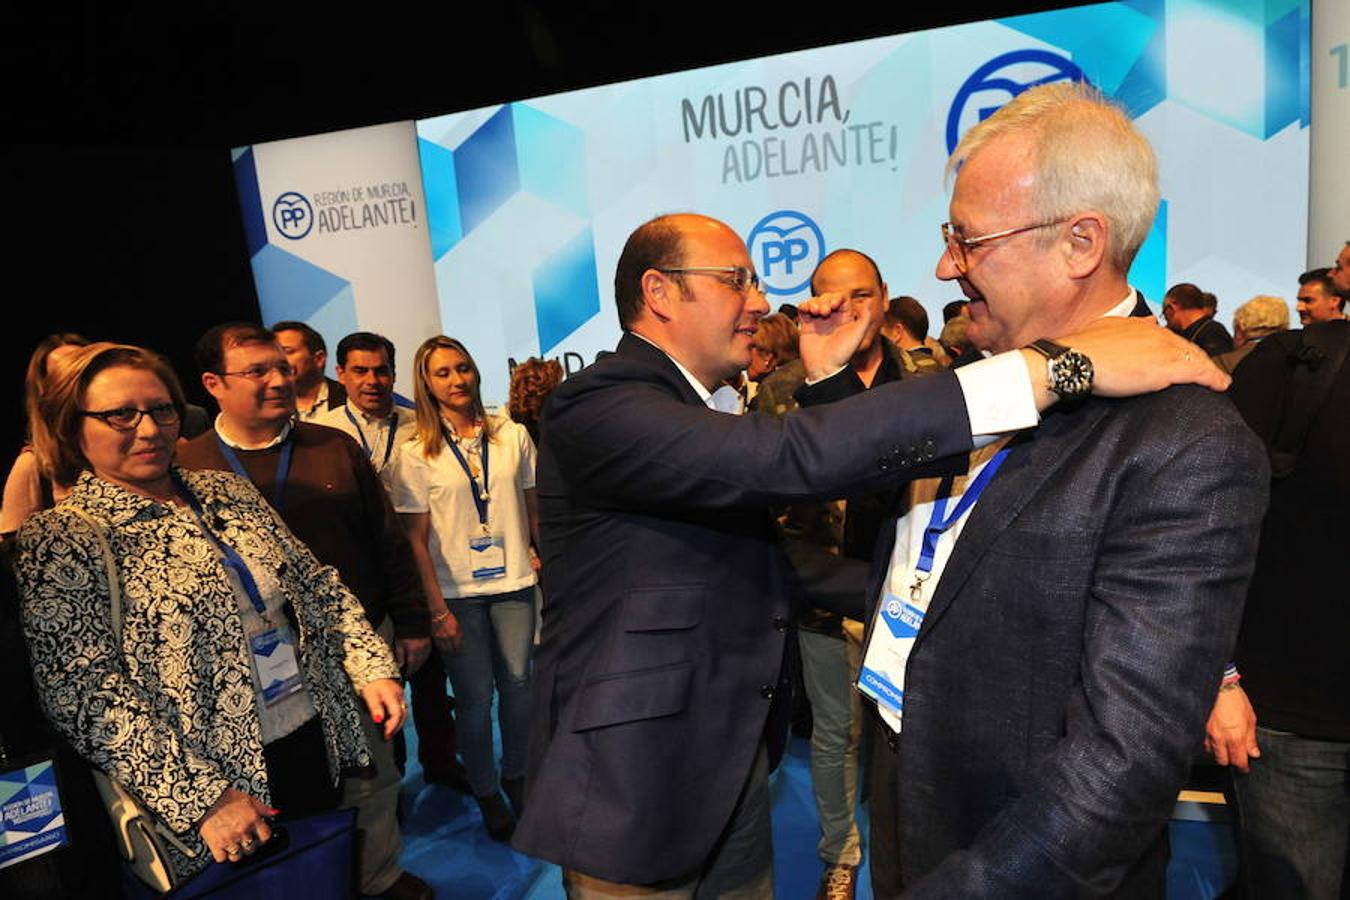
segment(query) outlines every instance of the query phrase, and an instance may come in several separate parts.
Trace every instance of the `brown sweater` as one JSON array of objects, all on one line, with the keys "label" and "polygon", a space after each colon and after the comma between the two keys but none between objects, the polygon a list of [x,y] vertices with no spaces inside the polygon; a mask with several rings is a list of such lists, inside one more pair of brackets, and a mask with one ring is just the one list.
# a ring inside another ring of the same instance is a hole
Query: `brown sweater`
[{"label": "brown sweater", "polygon": [[[359,598],[371,624],[377,628],[387,613],[392,618],[397,638],[429,637],[429,620],[424,593],[411,548],[379,478],[358,445],[346,433],[327,427],[302,423],[294,427],[289,440],[295,445],[280,512],[284,521],[323,563],[336,567],[343,581]],[[214,428],[178,448],[177,463],[185,469],[231,471]],[[274,487],[281,449],[280,445],[265,449],[235,451],[253,483],[269,502],[274,502]]]}]

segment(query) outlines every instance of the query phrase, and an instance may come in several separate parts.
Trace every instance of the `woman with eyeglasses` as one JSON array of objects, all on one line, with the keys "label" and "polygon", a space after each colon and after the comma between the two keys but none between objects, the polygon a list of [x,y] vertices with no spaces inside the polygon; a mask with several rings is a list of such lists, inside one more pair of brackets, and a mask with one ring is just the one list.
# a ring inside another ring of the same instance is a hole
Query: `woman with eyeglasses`
[{"label": "woman with eyeglasses", "polygon": [[[441,650],[455,695],[460,746],[469,781],[492,839],[508,840],[524,807],[523,780],[529,721],[530,656],[535,623],[534,596],[536,559],[531,544],[539,539],[534,487],[535,449],[524,427],[505,417],[487,413],[481,400],[479,371],[467,349],[452,337],[436,336],[420,345],[415,360],[416,439],[401,445],[393,482],[394,506],[404,520],[419,563],[432,612],[433,638]],[[498,694],[502,752],[500,780],[494,754],[491,713],[494,685]],[[451,614],[458,620],[461,645],[455,649],[444,626]]]},{"label": "woman with eyeglasses", "polygon": [[35,453],[45,472],[74,488],[62,504],[31,517],[19,533],[17,568],[23,592],[23,619],[36,685],[46,714],[83,757],[140,800],[166,838],[169,867],[182,880],[211,864],[243,860],[271,838],[270,817],[302,815],[334,807],[338,771],[370,760],[355,706],[355,689],[376,717],[397,727],[403,717],[398,671],[387,645],[370,629],[357,598],[293,536],[249,482],[230,473],[181,471],[172,464],[185,401],[178,381],[162,357],[133,346],[99,343],[83,348],[53,374],[30,422]]}]

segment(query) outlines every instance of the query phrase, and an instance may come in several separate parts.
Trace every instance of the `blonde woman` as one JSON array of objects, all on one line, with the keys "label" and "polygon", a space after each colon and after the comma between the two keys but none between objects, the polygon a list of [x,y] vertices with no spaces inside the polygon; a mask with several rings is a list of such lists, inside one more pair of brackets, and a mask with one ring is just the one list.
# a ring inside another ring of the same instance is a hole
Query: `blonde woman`
[{"label": "blonde woman", "polygon": [[[539,538],[534,487],[535,448],[524,427],[504,417],[486,414],[481,398],[479,371],[467,349],[453,338],[438,335],[421,344],[414,359],[417,437],[401,446],[393,477],[393,500],[409,532],[432,610],[433,633],[454,690],[461,751],[469,781],[491,837],[507,841],[524,804],[523,779],[529,720],[530,657],[535,619],[534,600],[535,573],[531,543]],[[494,756],[491,713],[494,686],[498,694],[502,749],[500,779]],[[460,646],[453,646],[446,625],[451,613],[459,621]]]}]

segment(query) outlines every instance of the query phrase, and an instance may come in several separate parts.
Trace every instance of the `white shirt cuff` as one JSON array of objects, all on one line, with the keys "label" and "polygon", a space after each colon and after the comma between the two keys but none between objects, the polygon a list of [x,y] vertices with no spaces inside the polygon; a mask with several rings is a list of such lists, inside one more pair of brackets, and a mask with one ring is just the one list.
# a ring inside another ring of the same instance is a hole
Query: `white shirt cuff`
[{"label": "white shirt cuff", "polygon": [[824,377],[816,379],[806,378],[804,383],[809,386],[819,383],[834,377],[848,367],[848,363],[839,367]]},{"label": "white shirt cuff", "polygon": [[970,422],[972,436],[977,439],[1035,427],[1039,422],[1031,381],[1020,351],[1008,351],[954,370],[963,393]]}]

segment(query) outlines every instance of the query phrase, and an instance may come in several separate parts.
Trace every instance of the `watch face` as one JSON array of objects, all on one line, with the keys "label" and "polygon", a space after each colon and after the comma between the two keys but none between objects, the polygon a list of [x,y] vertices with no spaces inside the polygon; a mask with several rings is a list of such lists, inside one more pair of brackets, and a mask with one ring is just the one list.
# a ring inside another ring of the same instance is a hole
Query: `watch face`
[{"label": "watch face", "polygon": [[1086,355],[1074,350],[1068,350],[1049,361],[1050,381],[1050,389],[1061,397],[1068,398],[1084,396],[1090,392],[1093,378],[1093,371],[1091,362]]}]

